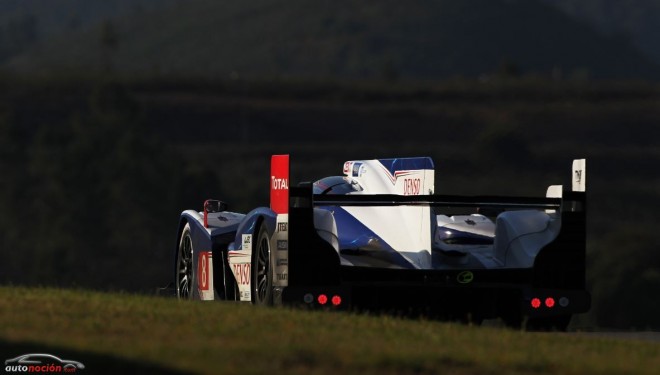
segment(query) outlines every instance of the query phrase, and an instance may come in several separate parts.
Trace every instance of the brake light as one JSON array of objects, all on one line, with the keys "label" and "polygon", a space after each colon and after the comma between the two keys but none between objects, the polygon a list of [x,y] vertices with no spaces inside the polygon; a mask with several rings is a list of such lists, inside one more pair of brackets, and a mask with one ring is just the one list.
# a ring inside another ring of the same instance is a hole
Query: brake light
[{"label": "brake light", "polygon": [[318,293],[320,294],[312,293],[305,293],[302,298],[303,302],[309,305],[324,306],[328,306],[338,308],[345,302],[341,294],[334,294]]},{"label": "brake light", "polygon": [[531,301],[531,306],[535,309],[536,309],[540,308],[541,304],[541,300],[538,298],[533,298]]},{"label": "brake light", "polygon": [[553,308],[555,306],[555,302],[554,298],[550,297],[547,297],[545,301],[545,306],[549,308]]}]

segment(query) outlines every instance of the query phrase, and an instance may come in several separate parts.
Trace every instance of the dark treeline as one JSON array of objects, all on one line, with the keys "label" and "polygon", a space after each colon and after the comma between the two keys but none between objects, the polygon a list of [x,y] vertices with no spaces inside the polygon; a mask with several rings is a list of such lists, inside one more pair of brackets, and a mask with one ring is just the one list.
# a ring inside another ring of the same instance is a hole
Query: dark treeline
[{"label": "dark treeline", "polygon": [[0,118],[1,165],[0,218],[3,230],[0,238],[3,256],[1,276],[3,282],[43,285],[76,286],[115,290],[152,291],[157,285],[166,283],[169,269],[168,249],[172,248],[173,232],[183,196],[188,193],[184,181],[188,180],[182,159],[166,144],[147,129],[139,106],[120,86],[108,85],[98,87],[90,92],[86,103],[63,119],[39,119],[38,125],[33,127],[20,126],[24,119],[7,109]]},{"label": "dark treeline", "polygon": [[258,205],[267,205],[268,161],[271,153],[291,153],[294,181],[340,173],[343,161],[362,158],[429,155],[436,161],[436,189],[439,193],[541,195],[549,184],[567,183],[571,158],[587,157],[589,201],[588,280],[594,298],[593,313],[576,321],[576,325],[643,329],[660,327],[660,242],[654,232],[660,210],[658,127],[660,94],[655,86],[626,84],[563,86],[548,82],[450,82],[433,86],[275,82],[159,83],[17,82],[7,79],[0,83],[0,250],[0,282],[6,284],[49,285],[153,293],[156,287],[166,285],[172,275],[172,260],[178,215],[183,209],[196,208],[209,196],[228,201],[232,210],[243,212]]}]

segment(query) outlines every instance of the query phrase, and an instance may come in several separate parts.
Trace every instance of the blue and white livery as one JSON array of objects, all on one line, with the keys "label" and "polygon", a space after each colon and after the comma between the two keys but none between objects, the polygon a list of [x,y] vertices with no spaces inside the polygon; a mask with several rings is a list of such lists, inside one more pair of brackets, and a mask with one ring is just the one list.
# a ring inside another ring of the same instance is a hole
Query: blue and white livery
[{"label": "blue and white livery", "polygon": [[515,326],[526,320],[530,327],[565,329],[572,314],[587,311],[590,299],[584,287],[586,208],[586,167],[584,159],[573,163],[571,191],[560,185],[550,186],[545,196],[539,198],[482,196],[478,197],[444,196],[435,194],[435,170],[433,161],[426,157],[345,161],[341,175],[326,177],[310,184],[289,185],[289,155],[274,155],[271,161],[271,205],[244,214],[227,211],[225,202],[206,200],[203,212],[185,210],[180,217],[174,272],[177,297],[207,300],[233,300],[262,304],[288,304],[316,307],[412,311],[434,317],[469,317],[474,320],[499,317]]}]

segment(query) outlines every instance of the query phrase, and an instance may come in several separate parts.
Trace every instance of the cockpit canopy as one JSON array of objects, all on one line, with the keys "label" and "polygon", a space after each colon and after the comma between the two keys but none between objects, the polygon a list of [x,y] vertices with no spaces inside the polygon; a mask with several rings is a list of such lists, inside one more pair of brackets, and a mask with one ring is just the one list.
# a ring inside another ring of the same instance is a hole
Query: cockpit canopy
[{"label": "cockpit canopy", "polygon": [[356,181],[344,176],[330,176],[317,181],[313,185],[313,193],[317,195],[344,195],[362,191],[362,188]]}]

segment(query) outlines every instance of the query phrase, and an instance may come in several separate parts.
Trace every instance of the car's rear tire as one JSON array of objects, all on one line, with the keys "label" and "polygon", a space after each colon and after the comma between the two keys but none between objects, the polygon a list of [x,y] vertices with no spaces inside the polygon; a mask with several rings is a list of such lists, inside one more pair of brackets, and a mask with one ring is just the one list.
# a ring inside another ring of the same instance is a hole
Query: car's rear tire
[{"label": "car's rear tire", "polygon": [[258,233],[256,245],[252,253],[252,302],[256,305],[272,305],[273,301],[272,288],[272,269],[270,259],[271,251],[270,244],[270,240],[267,229],[265,225],[261,225]]},{"label": "car's rear tire", "polygon": [[186,224],[182,231],[176,257],[176,269],[175,273],[176,295],[178,299],[193,299],[194,295],[194,286],[195,274],[193,264],[193,248],[191,232],[189,224]]}]

